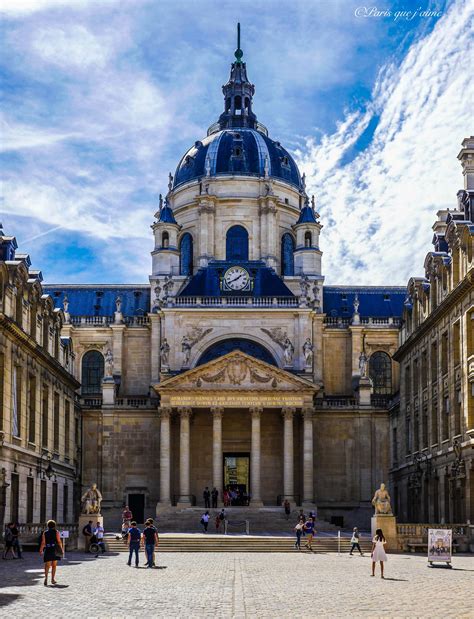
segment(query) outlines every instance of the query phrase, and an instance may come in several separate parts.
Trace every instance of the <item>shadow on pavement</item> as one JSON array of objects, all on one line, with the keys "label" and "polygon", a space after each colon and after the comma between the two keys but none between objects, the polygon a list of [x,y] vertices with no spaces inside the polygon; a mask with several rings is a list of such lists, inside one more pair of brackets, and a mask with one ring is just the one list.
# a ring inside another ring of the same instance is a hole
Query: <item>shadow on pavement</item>
[{"label": "shadow on pavement", "polygon": [[6,606],[7,606],[12,603],[23,597],[22,595],[18,594],[0,594],[0,608]]}]

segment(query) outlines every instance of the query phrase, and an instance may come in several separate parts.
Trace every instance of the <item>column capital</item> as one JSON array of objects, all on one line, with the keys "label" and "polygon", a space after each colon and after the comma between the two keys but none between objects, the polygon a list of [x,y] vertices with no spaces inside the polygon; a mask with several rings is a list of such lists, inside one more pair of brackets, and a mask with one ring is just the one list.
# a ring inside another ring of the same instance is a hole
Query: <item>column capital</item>
[{"label": "column capital", "polygon": [[164,406],[166,407],[158,407],[158,411],[160,419],[169,419],[171,416],[173,411],[172,407],[168,407]]},{"label": "column capital", "polygon": [[191,417],[192,413],[192,408],[190,407],[180,407],[178,408],[178,412],[179,414],[181,419],[188,419]]},{"label": "column capital", "polygon": [[283,407],[281,413],[285,420],[293,420],[294,415],[296,412],[296,408],[292,407]]},{"label": "column capital", "polygon": [[258,419],[260,418],[263,411],[263,408],[261,407],[252,407],[249,409],[252,418]]},{"label": "column capital", "polygon": [[211,414],[212,414],[214,418],[222,419],[224,412],[224,408],[222,407],[211,407]]},{"label": "column capital", "polygon": [[312,420],[314,417],[314,408],[312,407],[303,407],[301,411],[301,414],[304,420]]}]

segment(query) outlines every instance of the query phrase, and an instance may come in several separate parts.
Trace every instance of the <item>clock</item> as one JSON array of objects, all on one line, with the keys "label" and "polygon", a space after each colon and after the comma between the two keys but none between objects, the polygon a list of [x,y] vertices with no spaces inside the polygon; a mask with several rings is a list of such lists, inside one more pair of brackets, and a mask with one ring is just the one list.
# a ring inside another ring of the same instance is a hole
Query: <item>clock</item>
[{"label": "clock", "polygon": [[230,291],[239,291],[251,290],[251,278],[249,272],[244,268],[240,266],[231,266],[224,274],[222,281],[223,290]]}]

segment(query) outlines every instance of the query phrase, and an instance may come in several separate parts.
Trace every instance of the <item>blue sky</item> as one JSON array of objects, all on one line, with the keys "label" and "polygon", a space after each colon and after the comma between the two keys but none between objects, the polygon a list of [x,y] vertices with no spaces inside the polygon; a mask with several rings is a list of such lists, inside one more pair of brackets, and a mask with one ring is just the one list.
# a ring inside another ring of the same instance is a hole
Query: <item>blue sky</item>
[{"label": "blue sky", "polygon": [[[329,284],[405,284],[409,276],[422,274],[423,259],[430,246],[432,224],[438,208],[455,207],[455,193],[463,184],[457,156],[463,137],[472,134],[472,53],[473,5],[466,0],[386,2],[378,7],[391,15],[364,14],[359,1],[335,0],[224,2],[205,0],[3,0],[1,7],[3,51],[0,60],[3,88],[2,115],[2,218],[6,232],[17,236],[21,251],[28,252],[48,283],[146,282],[151,268],[151,227],[159,193],[166,193],[167,177],[187,148],[217,119],[222,107],[221,86],[227,79],[235,45],[236,21],[242,23],[242,45],[250,79],[256,84],[254,108],[260,121],[294,154],[307,177],[309,190],[316,194],[322,224],[323,271]],[[437,16],[408,18],[396,14],[422,9],[441,13]]]}]

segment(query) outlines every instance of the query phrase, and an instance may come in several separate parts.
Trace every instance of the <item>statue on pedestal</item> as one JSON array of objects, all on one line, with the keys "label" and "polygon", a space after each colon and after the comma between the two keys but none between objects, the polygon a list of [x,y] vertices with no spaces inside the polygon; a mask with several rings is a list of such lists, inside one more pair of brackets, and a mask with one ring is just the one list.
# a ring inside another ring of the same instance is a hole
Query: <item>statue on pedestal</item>
[{"label": "statue on pedestal", "polygon": [[292,365],[293,361],[294,347],[291,341],[287,336],[284,342],[284,353],[285,365]]},{"label": "statue on pedestal", "polygon": [[110,379],[113,375],[114,361],[112,352],[109,347],[105,355],[105,377]]},{"label": "statue on pedestal", "polygon": [[161,363],[162,367],[168,367],[169,363],[169,357],[170,347],[168,343],[166,338],[164,338],[162,344],[160,348],[160,353]]},{"label": "statue on pedestal", "polygon": [[307,367],[311,367],[313,358],[313,353],[314,347],[311,342],[310,338],[307,338],[303,346],[303,350],[305,361],[306,368]]},{"label": "statue on pedestal", "polygon": [[102,496],[95,483],[93,483],[91,487],[85,492],[81,499],[81,514],[100,514],[101,508]]},{"label": "statue on pedestal", "polygon": [[381,483],[380,488],[376,491],[372,500],[372,504],[375,509],[375,515],[393,515],[391,506],[390,501],[390,496],[386,488],[384,483]]},{"label": "statue on pedestal", "polygon": [[182,339],[182,351],[184,359],[183,362],[183,366],[185,366],[189,365],[191,354],[191,349],[192,347],[187,335],[184,335]]}]

